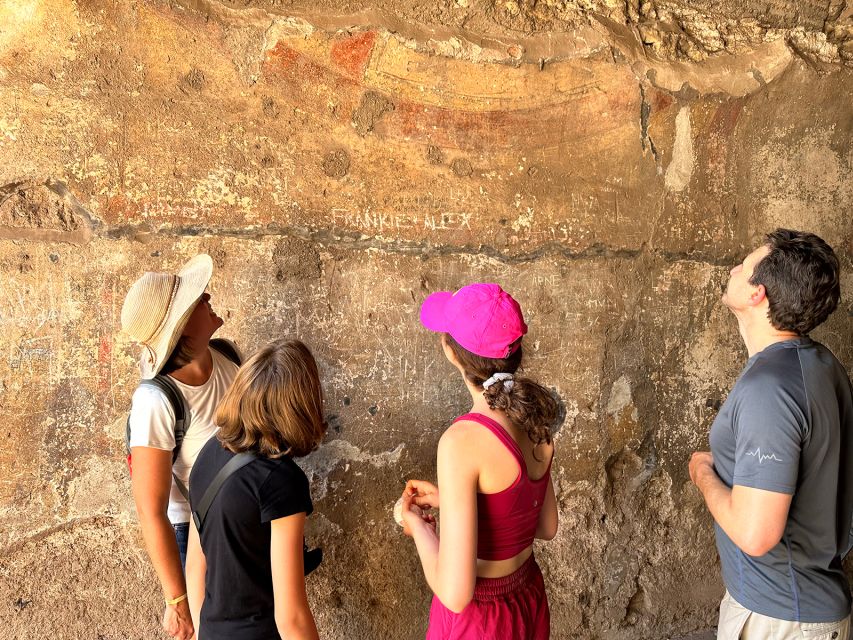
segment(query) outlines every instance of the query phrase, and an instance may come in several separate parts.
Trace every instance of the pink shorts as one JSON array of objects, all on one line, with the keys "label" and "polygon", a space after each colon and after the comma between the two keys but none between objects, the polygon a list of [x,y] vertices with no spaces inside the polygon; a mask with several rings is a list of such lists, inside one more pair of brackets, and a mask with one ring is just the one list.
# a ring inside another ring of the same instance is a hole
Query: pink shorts
[{"label": "pink shorts", "polygon": [[478,578],[475,585],[473,599],[460,614],[455,613],[446,608],[436,596],[432,599],[426,640],[527,640],[547,640],[550,636],[550,614],[542,574],[532,555],[516,572],[501,578]]}]

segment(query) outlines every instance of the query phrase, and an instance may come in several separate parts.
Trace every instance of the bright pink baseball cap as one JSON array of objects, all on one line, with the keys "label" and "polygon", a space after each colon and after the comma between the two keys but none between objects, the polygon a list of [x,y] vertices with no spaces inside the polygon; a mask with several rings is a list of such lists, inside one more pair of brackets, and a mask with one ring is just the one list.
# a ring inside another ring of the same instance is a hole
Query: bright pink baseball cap
[{"label": "bright pink baseball cap", "polygon": [[516,341],[528,332],[519,304],[497,284],[475,283],[461,288],[455,293],[443,291],[430,294],[423,303],[420,312],[421,323],[431,331],[448,333],[464,348],[479,356],[490,358],[506,358],[517,349]]}]

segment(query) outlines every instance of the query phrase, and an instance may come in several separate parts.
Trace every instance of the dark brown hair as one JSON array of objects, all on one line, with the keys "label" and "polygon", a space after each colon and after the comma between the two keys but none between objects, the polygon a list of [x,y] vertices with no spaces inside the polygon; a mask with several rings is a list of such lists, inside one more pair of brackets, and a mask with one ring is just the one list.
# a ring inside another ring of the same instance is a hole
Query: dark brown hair
[{"label": "dark brown hair", "polygon": [[750,283],[755,286],[764,285],[769,305],[769,318],[775,329],[795,332],[800,335],[806,335],[827,319],[836,308],[840,298],[839,261],[831,247],[819,237],[814,234],[779,228],[765,237],[766,244],[771,251],[754,268]]},{"label": "dark brown hair", "polygon": [[244,364],[216,410],[215,421],[220,428],[217,436],[224,447],[235,453],[251,450],[269,458],[275,458],[285,455],[296,457],[307,455],[317,447],[325,434],[326,426],[323,416],[323,395],[316,362],[307,346],[299,340],[278,340],[263,348]]},{"label": "dark brown hair", "polygon": [[194,359],[195,353],[192,347],[191,340],[188,336],[182,335],[171,352],[166,361],[158,373],[165,375],[169,374],[187,365]]},{"label": "dark brown hair", "polygon": [[524,430],[534,444],[551,443],[552,439],[551,429],[555,426],[559,411],[557,401],[548,389],[528,378],[516,374],[521,365],[523,353],[522,346],[518,345],[515,351],[505,358],[494,359],[480,356],[465,349],[448,334],[444,334],[444,339],[463,369],[465,378],[472,384],[479,387],[494,374],[500,372],[513,374],[513,386],[508,391],[501,381],[484,390],[483,394],[491,409],[504,411],[513,424]]}]

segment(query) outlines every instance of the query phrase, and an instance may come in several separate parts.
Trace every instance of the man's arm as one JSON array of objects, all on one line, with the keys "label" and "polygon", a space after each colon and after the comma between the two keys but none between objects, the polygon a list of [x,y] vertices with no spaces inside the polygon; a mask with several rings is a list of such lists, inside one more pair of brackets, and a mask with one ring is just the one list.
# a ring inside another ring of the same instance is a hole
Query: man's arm
[{"label": "man's arm", "polygon": [[712,516],[730,539],[744,552],[751,556],[761,556],[771,550],[781,539],[785,529],[788,513],[793,495],[736,485],[730,490],[720,479],[713,467],[713,456],[708,452],[695,452],[690,460],[689,469],[691,479],[701,492]]}]

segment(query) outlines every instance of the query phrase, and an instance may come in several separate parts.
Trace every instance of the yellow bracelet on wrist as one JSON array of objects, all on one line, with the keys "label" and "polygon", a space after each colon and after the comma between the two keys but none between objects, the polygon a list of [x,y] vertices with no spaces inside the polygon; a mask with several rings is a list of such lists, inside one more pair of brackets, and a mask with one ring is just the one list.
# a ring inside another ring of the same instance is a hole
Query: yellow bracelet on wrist
[{"label": "yellow bracelet on wrist", "polygon": [[173,599],[165,599],[166,606],[167,605],[175,605],[187,599],[188,596],[186,592],[184,594]]}]

